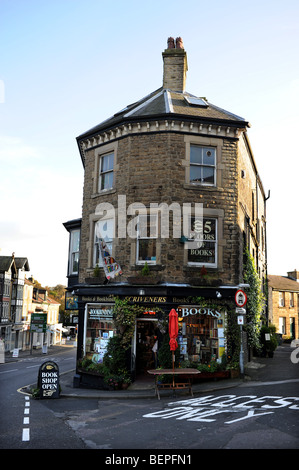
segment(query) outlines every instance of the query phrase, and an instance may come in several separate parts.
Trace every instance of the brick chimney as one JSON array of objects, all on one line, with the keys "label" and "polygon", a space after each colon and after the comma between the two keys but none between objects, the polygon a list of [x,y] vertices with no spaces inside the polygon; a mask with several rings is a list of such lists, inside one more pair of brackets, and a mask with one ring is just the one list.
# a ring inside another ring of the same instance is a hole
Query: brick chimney
[{"label": "brick chimney", "polygon": [[168,40],[168,48],[162,53],[164,66],[163,75],[163,88],[167,89],[171,89],[172,91],[185,92],[186,75],[188,68],[187,59],[187,55],[184,49],[182,38],[178,37],[175,42],[171,36]]}]

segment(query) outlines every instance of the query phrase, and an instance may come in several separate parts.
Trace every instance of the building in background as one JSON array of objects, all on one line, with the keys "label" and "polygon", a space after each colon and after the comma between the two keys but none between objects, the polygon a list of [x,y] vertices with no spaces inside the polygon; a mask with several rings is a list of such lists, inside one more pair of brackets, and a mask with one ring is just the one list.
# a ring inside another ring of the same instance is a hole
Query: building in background
[{"label": "building in background", "polygon": [[4,341],[5,347],[5,351],[11,351],[16,348],[22,348],[24,331],[23,330],[22,314],[23,306],[23,297],[25,277],[25,272],[29,272],[29,264],[27,258],[15,257],[13,253],[11,256],[0,256],[0,338]]},{"label": "building in background", "polygon": [[276,326],[276,332],[284,339],[299,339],[299,272],[296,270],[287,273],[287,276],[271,275],[268,276],[268,288],[269,322]]},{"label": "building in background", "polygon": [[[102,359],[108,339],[116,334],[111,311],[117,296],[141,307],[143,311],[137,320],[131,351],[131,372],[136,373],[152,366],[151,358],[142,347],[148,335],[158,330],[172,308],[178,310],[181,336],[180,349],[182,358],[200,362],[220,359],[225,350],[225,334],[224,329],[228,301],[233,305],[236,291],[243,282],[243,251],[248,246],[261,280],[266,279],[266,198],[247,133],[250,126],[246,120],[213,104],[208,98],[186,92],[187,54],[180,38],[175,41],[169,37],[167,48],[163,53],[163,77],[162,86],[81,135],[77,139],[84,170],[83,218],[63,224],[70,234],[68,296],[75,304],[79,314],[78,359],[87,356],[96,362]],[[198,219],[196,210],[202,206],[202,220]],[[164,332],[160,329],[159,340],[163,339]],[[101,256],[103,245],[106,257]],[[80,247],[77,239],[80,229]],[[191,223],[186,229],[186,219]],[[121,275],[114,275],[121,270]]]}]

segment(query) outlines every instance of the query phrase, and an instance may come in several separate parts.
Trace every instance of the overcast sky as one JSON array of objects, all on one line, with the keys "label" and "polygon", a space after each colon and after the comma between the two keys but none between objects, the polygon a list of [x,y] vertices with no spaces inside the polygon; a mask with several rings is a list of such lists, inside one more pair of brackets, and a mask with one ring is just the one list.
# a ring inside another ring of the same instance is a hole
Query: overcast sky
[{"label": "overcast sky", "polygon": [[142,98],[162,85],[162,52],[167,46],[167,38],[181,36],[188,56],[187,91],[198,96],[205,96],[212,103],[244,118],[250,122],[249,137],[266,194],[271,190],[271,196],[267,203],[269,273],[285,275],[288,270],[299,269],[299,251],[298,180],[299,156],[297,140],[299,129],[299,0],[252,0],[246,3],[235,0],[203,0],[142,1],[64,0],[0,0],[0,255],[14,255],[28,258],[32,275],[44,285],[66,284],[68,237],[62,222],[81,217],[83,182],[83,169],[76,141],[77,136],[106,119],[129,104]]}]

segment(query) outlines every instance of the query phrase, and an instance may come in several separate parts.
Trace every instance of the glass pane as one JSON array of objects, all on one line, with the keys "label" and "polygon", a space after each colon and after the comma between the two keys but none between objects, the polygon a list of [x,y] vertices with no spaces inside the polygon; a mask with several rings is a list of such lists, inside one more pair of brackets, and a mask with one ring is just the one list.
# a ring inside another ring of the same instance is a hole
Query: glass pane
[{"label": "glass pane", "polygon": [[72,235],[71,251],[74,252],[78,252],[79,250],[80,232],[79,230],[75,230],[77,231],[73,231],[71,237]]},{"label": "glass pane", "polygon": [[208,184],[214,184],[214,168],[206,167],[202,167],[202,182]]},{"label": "glass pane", "polygon": [[111,189],[113,186],[113,172],[111,172],[107,173],[101,174],[101,178],[100,189],[102,190],[107,189]]},{"label": "glass pane", "polygon": [[202,246],[198,248],[188,250],[188,261],[190,262],[208,264],[214,264],[216,261],[216,243],[210,242],[204,242]]},{"label": "glass pane", "polygon": [[112,154],[106,155],[102,157],[102,161],[101,172],[105,172],[113,169],[114,156],[113,152]]},{"label": "glass pane", "polygon": [[96,240],[97,241],[100,239],[104,240],[107,244],[113,239],[114,235],[114,219],[100,219],[96,224],[95,230]]},{"label": "glass pane", "polygon": [[215,165],[215,158],[216,154],[215,149],[211,148],[206,148],[206,147],[202,149],[203,151],[203,164],[208,165]]},{"label": "glass pane", "polygon": [[192,146],[191,144],[190,149],[190,161],[191,163],[195,163],[202,164],[202,147],[198,146]]},{"label": "glass pane", "polygon": [[139,243],[138,258],[139,261],[156,261],[156,239],[139,239],[138,242]]},{"label": "glass pane", "polygon": [[202,175],[201,167],[199,166],[190,165],[190,182],[201,182],[201,173]]},{"label": "glass pane", "polygon": [[78,273],[79,257],[79,253],[73,253],[72,258],[72,273]]}]

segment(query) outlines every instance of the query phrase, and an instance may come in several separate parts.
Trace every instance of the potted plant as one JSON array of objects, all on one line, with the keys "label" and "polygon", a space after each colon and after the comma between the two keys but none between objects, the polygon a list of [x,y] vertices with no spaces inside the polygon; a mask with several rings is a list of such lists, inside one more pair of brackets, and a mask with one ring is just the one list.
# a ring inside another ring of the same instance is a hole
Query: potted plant
[{"label": "potted plant", "polygon": [[145,263],[139,274],[138,274],[134,276],[128,277],[128,281],[132,284],[141,285],[147,284],[149,285],[153,284],[157,284],[161,281],[161,277],[160,275],[156,275],[150,271],[147,261]]}]

